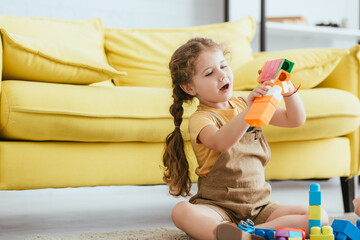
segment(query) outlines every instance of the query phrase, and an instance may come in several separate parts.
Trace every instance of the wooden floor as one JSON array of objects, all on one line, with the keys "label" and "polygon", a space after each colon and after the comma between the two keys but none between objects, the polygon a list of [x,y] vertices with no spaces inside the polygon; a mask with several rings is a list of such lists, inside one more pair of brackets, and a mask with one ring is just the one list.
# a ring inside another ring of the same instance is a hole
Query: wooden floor
[{"label": "wooden floor", "polygon": [[[171,209],[177,202],[187,200],[182,198],[177,199],[168,195],[166,185],[156,186],[131,186],[109,187],[76,188],[15,191],[0,191],[0,240],[17,240],[37,234],[72,234],[88,232],[104,232],[167,226],[173,226],[170,216]],[[278,201],[284,204],[308,205],[308,193],[310,184],[316,181],[272,181],[270,183],[273,189],[272,200]],[[343,214],[343,209],[339,177],[325,181],[317,181],[321,185],[322,197],[322,205],[327,211],[330,216],[338,216]],[[193,185],[192,193],[196,191],[196,185]],[[360,187],[356,185],[356,192]]]}]

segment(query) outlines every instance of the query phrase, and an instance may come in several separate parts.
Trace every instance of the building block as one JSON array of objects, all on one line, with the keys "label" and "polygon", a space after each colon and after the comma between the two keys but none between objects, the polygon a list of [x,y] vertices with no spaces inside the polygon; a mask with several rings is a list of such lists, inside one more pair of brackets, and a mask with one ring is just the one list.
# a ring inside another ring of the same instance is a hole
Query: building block
[{"label": "building block", "polygon": [[287,73],[291,73],[294,63],[286,59],[277,59],[275,60],[267,61],[263,66],[261,70],[257,80],[259,83],[263,83],[263,82],[275,79],[278,74],[279,76],[279,72],[282,70],[286,71]]},{"label": "building block", "polygon": [[282,95],[290,90],[292,86],[290,82],[291,75],[290,73],[293,67],[294,63],[286,59],[275,59],[277,60],[268,61],[264,64],[260,71],[257,81],[260,83],[271,80],[274,81],[272,84],[266,85],[270,88],[266,96],[259,98],[255,99],[250,108],[247,114],[244,119],[251,126],[267,126],[275,112],[279,104],[282,99]]},{"label": "building block", "polygon": [[241,219],[240,223],[236,226],[245,232],[250,233],[254,233],[255,229],[253,221],[249,219],[248,218],[246,222],[242,220]]},{"label": "building block", "polygon": [[281,66],[282,60],[284,59],[276,59],[278,60],[267,61],[263,66],[261,70],[261,74],[259,75],[257,80],[258,80],[259,83],[264,83],[262,82],[273,80],[278,72],[278,71]]},{"label": "building block", "polygon": [[310,185],[309,198],[309,205],[321,205],[321,198],[320,185],[314,183]]},{"label": "building block", "polygon": [[301,232],[289,231],[289,238],[294,237],[292,238],[297,238],[298,237],[302,238],[302,233]]},{"label": "building block", "polygon": [[278,229],[276,229],[275,234],[275,240],[287,240],[289,236],[289,231]]},{"label": "building block", "polygon": [[336,240],[356,240],[360,239],[360,229],[353,225],[350,221],[344,220],[335,219],[332,224],[331,226],[333,229],[334,235]]},{"label": "building block", "polygon": [[301,239],[305,240],[306,230],[304,229],[298,228],[282,227],[276,227],[276,230],[281,230],[288,231],[289,233],[289,238],[292,237],[301,237]]},{"label": "building block", "polygon": [[[265,99],[260,99],[257,101],[255,100],[249,110],[247,114],[245,119],[250,126],[267,126],[270,121],[277,108],[279,103],[274,97],[270,96],[273,98],[266,102]],[[278,103],[275,105],[271,104],[274,102]]]},{"label": "building block", "polygon": [[321,228],[321,220],[309,220],[309,230],[310,228],[309,233],[311,229],[313,227],[317,227]]},{"label": "building block", "polygon": [[312,220],[321,220],[321,206],[319,205],[310,205],[309,208],[309,219]]},{"label": "building block", "polygon": [[258,236],[262,237],[266,240],[274,240],[275,238],[275,230],[269,229],[267,229],[255,228],[255,230],[254,234]]},{"label": "building block", "polygon": [[329,226],[324,226],[322,229],[322,230],[318,227],[312,227],[310,233],[310,240],[334,240],[334,238],[333,229]]}]

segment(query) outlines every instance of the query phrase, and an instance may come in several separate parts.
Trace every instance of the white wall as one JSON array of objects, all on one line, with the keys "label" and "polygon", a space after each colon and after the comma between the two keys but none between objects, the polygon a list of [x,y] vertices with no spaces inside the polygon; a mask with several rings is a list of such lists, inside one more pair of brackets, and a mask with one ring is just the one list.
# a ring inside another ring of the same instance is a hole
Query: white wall
[{"label": "white wall", "polygon": [[[102,18],[104,26],[112,28],[173,28],[209,24],[222,22],[224,18],[224,0],[0,0],[0,14],[4,15],[25,16],[31,16],[62,19],[86,19],[99,17]],[[310,25],[321,22],[326,22],[341,23],[343,19],[347,19],[347,27],[353,29],[359,29],[359,1],[355,0],[303,0],[299,1],[291,0],[266,0],[266,14],[268,17],[291,16],[302,16],[306,18]],[[271,38],[271,35],[279,37],[278,32],[272,34],[268,31],[268,45],[267,50],[275,50],[292,48],[315,47],[349,47],[356,44],[356,41],[344,41],[340,38],[339,45],[333,45],[333,41],[328,43],[322,38],[310,38],[302,39],[295,35],[291,41],[287,41],[293,44],[285,47],[277,38]],[[249,15],[253,16],[257,23],[260,19],[260,0],[230,0],[230,20],[236,20]],[[257,35],[253,42],[253,48],[256,53],[259,49],[259,39]],[[275,45],[271,44],[275,41]]]},{"label": "white wall", "polygon": [[25,16],[31,16],[74,20],[101,17],[105,27],[122,28],[163,28],[184,27],[222,22],[224,18],[223,15],[223,0],[0,0],[0,14],[4,15]]},{"label": "white wall", "polygon": [[[221,22],[223,21],[223,0],[0,0],[0,14],[6,15],[48,17],[52,18],[69,19],[84,19],[98,17],[102,17],[105,27],[140,28],[157,28],[182,27],[198,25]],[[348,24],[348,28],[359,28],[359,0],[303,0],[299,1],[291,0],[266,0],[266,13],[268,17],[287,16],[305,16],[311,25],[320,22],[330,22],[341,23],[342,19],[347,19]],[[260,21],[260,0],[230,0],[230,9],[231,20],[235,20],[245,16],[252,15],[256,21]]]}]

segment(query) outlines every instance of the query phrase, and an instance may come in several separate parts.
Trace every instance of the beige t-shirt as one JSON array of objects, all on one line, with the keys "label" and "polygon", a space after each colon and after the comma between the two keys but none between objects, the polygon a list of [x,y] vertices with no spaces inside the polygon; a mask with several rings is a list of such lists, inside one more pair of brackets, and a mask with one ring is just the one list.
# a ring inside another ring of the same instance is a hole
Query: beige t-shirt
[{"label": "beige t-shirt", "polygon": [[203,145],[198,143],[197,139],[200,132],[204,127],[210,125],[214,125],[219,128],[215,120],[208,112],[212,112],[216,114],[220,117],[224,124],[231,120],[234,117],[247,107],[247,104],[243,98],[232,97],[229,101],[229,103],[232,109],[217,109],[200,104],[198,107],[196,112],[192,114],[189,120],[189,129],[192,146],[198,161],[198,167],[196,170],[196,174],[200,176],[206,176],[210,171],[212,167],[218,158],[221,153],[210,149]]}]

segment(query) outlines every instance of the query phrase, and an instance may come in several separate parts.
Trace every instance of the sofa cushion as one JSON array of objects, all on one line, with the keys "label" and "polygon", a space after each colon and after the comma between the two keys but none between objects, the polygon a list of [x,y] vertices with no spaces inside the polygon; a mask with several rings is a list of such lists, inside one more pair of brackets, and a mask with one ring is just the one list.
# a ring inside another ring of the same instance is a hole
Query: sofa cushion
[{"label": "sofa cushion", "polygon": [[107,62],[104,50],[103,29],[101,19],[95,19],[83,21],[66,21],[46,19],[4,16],[0,16],[0,32],[3,39],[3,79],[18,79],[27,80],[66,83],[85,84],[107,80],[116,76],[120,76],[124,75],[111,67]]},{"label": "sofa cushion", "polygon": [[[173,120],[168,111],[172,101],[171,97],[172,93],[170,89],[141,87],[119,87],[85,86],[24,81],[3,81],[2,87],[1,104],[0,136],[6,139],[45,141],[49,140],[58,141],[113,142],[129,142],[133,141],[150,142],[163,142],[165,138],[174,128]],[[333,89],[312,89],[300,91],[307,113],[307,121],[304,126],[297,128],[280,128],[272,126],[264,127],[265,134],[269,142],[274,142],[319,139],[345,135],[357,129],[360,121],[360,103],[356,96],[344,91]],[[188,118],[196,109],[197,102],[195,101],[191,104],[186,104],[182,128],[185,140],[189,140],[187,125]],[[249,92],[234,92],[238,96],[246,96]]]},{"label": "sofa cushion", "polygon": [[[243,64],[253,59],[251,47],[250,43],[255,33],[255,25],[251,16],[234,22],[231,22],[201,26],[173,29],[105,29],[105,49],[109,63],[116,69],[120,71],[125,71],[129,75],[122,77],[117,77],[115,83],[119,86],[141,86],[171,88],[171,81],[168,66],[171,56],[178,47],[186,42],[191,38],[201,36],[211,38],[217,42],[225,44],[225,46],[231,53],[231,59],[228,63],[236,73],[238,68]],[[239,74],[235,74],[234,79],[239,78]]]},{"label": "sofa cushion", "polygon": [[301,89],[309,89],[314,87],[321,83],[337,66],[343,56],[349,53],[349,49],[309,49],[289,50],[274,52],[264,52],[255,54],[255,59],[241,66],[235,74],[241,75],[241,77],[234,82],[234,90],[250,90],[255,88],[260,84],[257,82],[258,70],[261,69],[266,61],[281,58],[285,58],[295,63],[291,73],[292,75],[291,80],[295,86],[299,86],[301,84]]}]

